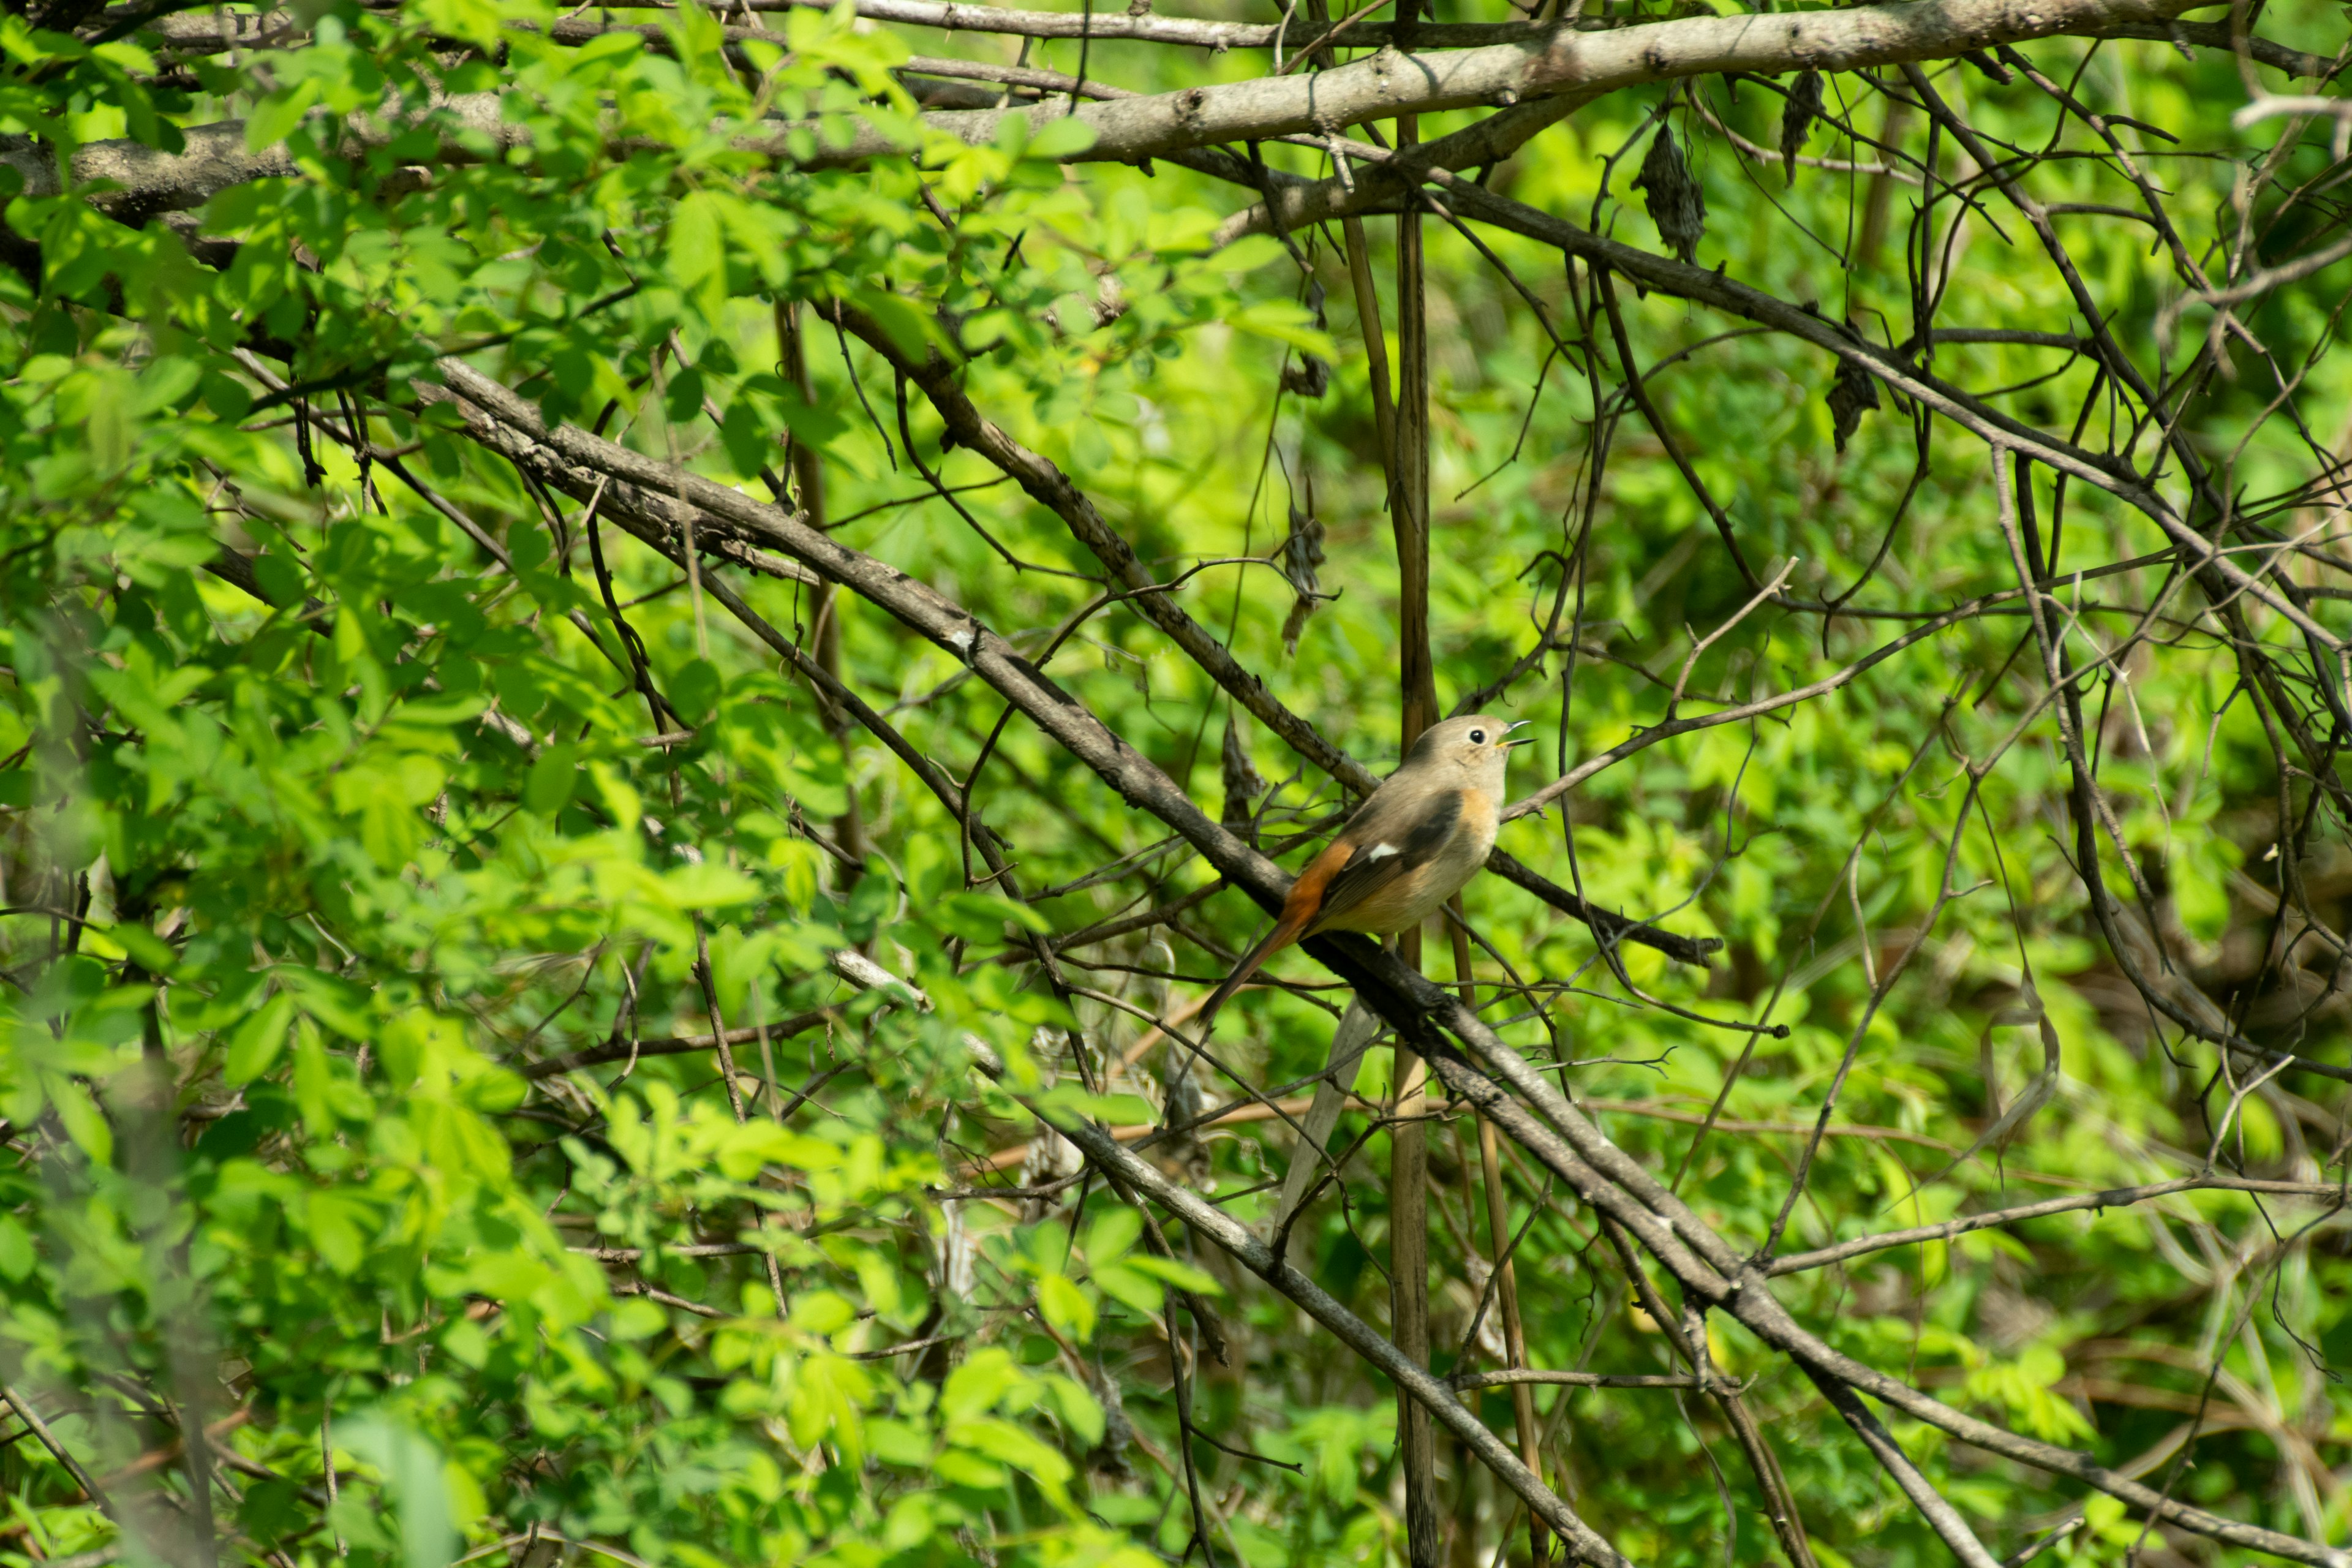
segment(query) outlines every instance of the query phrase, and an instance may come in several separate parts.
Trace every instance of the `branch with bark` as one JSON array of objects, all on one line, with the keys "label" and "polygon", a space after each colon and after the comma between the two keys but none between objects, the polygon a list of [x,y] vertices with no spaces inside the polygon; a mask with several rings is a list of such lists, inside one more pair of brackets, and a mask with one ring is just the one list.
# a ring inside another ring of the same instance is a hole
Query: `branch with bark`
[{"label": "branch with bark", "polygon": [[[1307,950],[1349,984],[1425,1060],[1453,1094],[1487,1118],[1582,1203],[1624,1231],[1699,1310],[1725,1311],[1811,1377],[1957,1552],[1970,1560],[1984,1550],[1892,1444],[1856,1395],[1866,1395],[1987,1451],[2078,1480],[2180,1529],[2320,1568],[2352,1566],[2352,1553],[2210,1513],[2074,1452],[1967,1415],[1838,1351],[1799,1323],[1770,1294],[1771,1259],[1745,1257],[1655,1176],[1616,1146],[1459,999],[1358,938],[1317,938]],[[1270,909],[1278,907],[1289,880],[1275,865],[1201,809],[1166,776],[978,619],[923,584],[811,528],[795,514],[572,428],[547,426],[529,404],[458,361],[441,367],[475,437],[522,463],[558,463],[659,496],[792,559],[888,613],[936,646],[950,650],[1023,715],[1079,759],[1120,797],[1173,828],[1225,878]],[[1128,1151],[1108,1130],[1039,1110],[1109,1177],[1156,1203],[1289,1298],[1408,1392],[1589,1563],[1621,1559],[1461,1405],[1447,1386],[1339,1306],[1244,1229]]]},{"label": "branch with bark", "polygon": [[[1447,49],[1415,28],[1413,53],[1385,47],[1369,58],[1328,69],[1069,106],[1066,100],[1024,107],[929,112],[923,127],[979,146],[994,142],[1007,116],[1027,120],[1033,132],[1069,117],[1093,131],[1093,144],[1061,155],[1070,162],[1148,160],[1223,143],[1300,136],[1318,141],[1364,121],[1544,99],[1584,100],[1626,88],[1716,74],[1854,69],[1944,58],[2051,37],[2172,36],[2190,5],[2179,0],[1910,0],[1832,12],[1688,18],[1595,31],[1559,25],[1466,48]],[[63,173],[52,150],[25,139],[0,150],[0,164],[16,171],[32,196],[106,180],[113,187],[91,198],[104,210],[130,220],[194,207],[231,185],[298,173],[282,146],[249,153],[242,121],[191,128],[184,151],[170,153],[125,139],[82,143]],[[478,156],[484,139],[502,152],[527,144],[524,128],[504,120],[495,94],[448,98],[430,110],[444,129],[438,157],[455,161]],[[844,145],[822,147],[804,167],[836,168],[906,154],[903,143],[870,125]],[[388,143],[405,125],[353,119],[336,130],[356,148]],[[785,133],[748,141],[746,145],[790,160]],[[934,5],[932,25],[950,26],[943,14],[969,9],[975,20],[1020,14]],[[2288,70],[2317,67],[2315,58],[2289,53],[2273,61]],[[1166,26],[1166,18],[1099,18],[1099,26],[1134,21]],[[887,8],[910,0],[870,0]]]}]

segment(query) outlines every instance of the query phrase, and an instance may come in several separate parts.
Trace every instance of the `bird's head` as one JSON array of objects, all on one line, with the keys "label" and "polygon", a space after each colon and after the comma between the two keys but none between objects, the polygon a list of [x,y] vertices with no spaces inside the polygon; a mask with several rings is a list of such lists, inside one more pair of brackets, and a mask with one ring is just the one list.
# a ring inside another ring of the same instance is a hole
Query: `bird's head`
[{"label": "bird's head", "polygon": [[1488,715],[1475,714],[1444,721],[1430,727],[1418,738],[1407,759],[1407,766],[1439,770],[1460,775],[1463,784],[1498,792],[1511,751],[1534,737],[1515,738],[1513,732],[1528,721],[1506,721]]}]

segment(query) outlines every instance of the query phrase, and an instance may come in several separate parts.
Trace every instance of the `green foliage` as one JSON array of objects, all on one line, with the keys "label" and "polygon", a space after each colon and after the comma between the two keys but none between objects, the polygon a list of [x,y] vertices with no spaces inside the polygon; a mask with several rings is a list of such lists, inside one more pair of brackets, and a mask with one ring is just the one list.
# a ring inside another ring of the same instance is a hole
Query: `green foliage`
[{"label": "green foliage", "polygon": [[[1284,700],[1368,761],[1393,757],[1396,569],[1343,262],[1315,235],[1211,250],[1232,202],[1169,165],[1068,174],[1075,119],[974,147],[929,128],[892,70],[908,49],[844,10],[768,13],[774,37],[726,42],[719,14],[663,12],[658,32],[558,42],[556,6],[318,4],[288,46],[170,64],[152,26],[105,42],[0,17],[0,131],[173,152],[232,113],[272,172],[200,211],[194,240],[117,219],[102,189],[12,192],[5,219],[26,267],[0,269],[0,1373],[100,1485],[111,1515],[38,1440],[11,1434],[0,1557],[191,1560],[198,1486],[226,1556],[413,1567],[782,1563],[1140,1568],[1200,1551],[1251,1568],[1400,1560],[1391,1391],[1181,1227],[1143,1218],[972,1066],[974,1040],[1031,1103],[1115,1126],[1153,1122],[1181,1070],[1164,1049],[1101,1079],[1257,913],[1229,893],[1201,906],[1180,950],[1143,932],[1067,950],[1059,991],[1028,942],[1168,902],[1210,884],[1163,831],[1018,720],[968,669],[847,598],[729,568],[728,579],[960,780],[1017,873],[992,878],[968,824],[822,701],[700,588],[463,436],[436,365],[462,354],[536,404],[760,495],[812,456],[839,537],[970,605],[1188,790],[1215,793],[1219,734],[1280,784],[1255,805],[1269,840],[1340,805],[1128,605],[1103,611],[1095,563],[820,313],[832,302],[960,362],[986,415],[1068,472],[1162,578],[1280,544],[1286,498],[1328,530],[1323,592],[1293,655],[1293,584],[1261,565],[1212,567],[1180,599]],[[2179,1068],[2115,975],[2061,843],[2065,780],[2054,752],[2026,744],[1966,784],[2040,696],[2011,618],[1988,617],[1890,660],[1865,681],[1637,754],[1504,844],[1598,903],[1726,941],[1714,971],[1629,945],[1612,977],[1586,928],[1492,878],[1468,894],[1497,967],[1539,982],[1496,1016],[1529,1049],[1578,1061],[1575,1090],[1729,1237],[1760,1242],[1789,1192],[1790,1164],[1851,1039],[1860,1058],[1791,1222],[1790,1249],[1989,1206],[2007,1191],[2126,1185],[2224,1144],[2251,1169],[2309,1178],[2341,1154],[2335,1102],[2270,1087],[2222,1125],[2207,1052]],[[2243,1194],[2067,1215],[1804,1274],[1781,1298],[1845,1350],[1912,1373],[1957,1405],[2119,1464],[2152,1451],[2198,1405],[2212,1365],[2233,1413],[2199,1441],[2181,1494],[2236,1517],[2340,1540],[2352,1404],[2327,1369],[2352,1359],[2340,1227],[2272,1244],[2276,1212]],[[1498,677],[1543,626],[1576,545],[1587,432],[1623,405],[1557,362],[1519,295],[1433,225],[1442,700]],[[1823,357],[1620,290],[1653,383],[1751,559],[1799,558],[1806,594],[1837,593],[1869,570],[1916,454],[1890,406],[1839,458]],[[2168,913],[2225,981],[2263,937],[2263,850],[2292,831],[2256,707],[2223,648],[2153,649],[2105,687],[2105,779]],[[1556,658],[1499,700],[1549,738],[1516,780],[1530,787],[1657,721],[1664,687],[1748,591],[1664,452],[1629,424],[1577,587],[1591,658]],[[1545,1388],[1546,1463],[1585,1515],[1638,1562],[1681,1567],[1765,1554],[1759,1499],[1712,1413],[1649,1391]],[[1940,1562],[1943,1550],[1806,1383],[1739,1330],[1717,1343],[1777,1444],[1818,1553],[1832,1567]],[[1853,190],[1809,173],[1770,194],[1686,110],[1681,132],[1708,196],[1703,261],[1843,321],[1907,314],[1899,269],[1789,244],[1772,203],[1827,234],[1852,216]],[[1552,1367],[1668,1369],[1658,1326],[1633,1309],[1589,1218],[1507,1163],[1530,1360]],[[1906,613],[2000,587],[1979,454],[1942,456],[1866,602]],[[1822,680],[1884,640],[1884,623],[1766,612],[1691,669],[1691,706]],[[1475,1361],[1486,1218],[1466,1119],[1433,1134],[1437,1370]],[[1603,170],[1654,106],[1603,100],[1500,176],[1522,201],[1580,214],[1629,182]],[[1373,1180],[1310,1212],[1290,1256],[1374,1321],[1385,1320],[1388,1196]],[[2140,114],[2242,159],[2228,61],[2118,43]],[[1938,1433],[1895,1436],[1989,1533],[2021,1545],[2074,1489],[1951,1448]],[[1319,1068],[1328,994],[1267,988],[1235,1004],[1223,1058],[1261,1086]],[[1286,1145],[1266,1123],[1234,1123],[1154,1152],[1241,1219],[1266,1219]],[[2259,421],[2271,389],[2224,385],[2190,409],[2256,494],[2298,484],[2305,453]],[[1977,324],[2063,330],[2071,306],[2020,252],[1979,237],[1961,271]],[[2032,999],[2064,1042],[2058,1098],[2003,1148],[1917,1186],[2042,1066]],[[2143,334],[2158,309],[2142,235],[2066,217],[2086,271]],[[2084,487],[2069,492],[2069,561],[2130,559],[2160,543],[2153,527]],[[1489,1552],[1514,1535],[1510,1500],[1449,1451],[1449,1496]],[[2141,1524],[2093,1495],[2056,1562],[2105,1562]],[[2264,309],[2275,341],[2320,346],[2339,330],[2316,283]],[[1973,89],[1983,122],[2021,144],[2056,117],[2021,87]],[[1571,331],[1557,256],[1495,240],[1557,330]],[[2062,426],[2093,387],[2078,365],[2018,396],[2027,417]],[[1988,385],[2045,370],[2016,344],[1938,351]],[[2166,175],[2231,222],[2234,163],[2182,159]],[[1884,1009],[1871,984],[1950,887],[1931,939]],[[1732,129],[1771,144],[1774,106],[1705,90]],[[1225,68],[1135,56],[1129,79],[1173,89]],[[1286,366],[1336,366],[1320,401],[1279,394]],[[2271,1035],[2325,1055],[2342,1013]],[[854,952],[906,983],[860,990],[835,965]],[[1188,1295],[1220,1314],[1234,1352],[1218,1366]],[[2158,591],[2160,566],[2105,580],[2120,602]],[[2078,203],[2115,202],[2116,179],[2085,163]],[[2311,370],[2311,398],[2341,405],[2343,366]],[[779,341],[796,319],[811,369],[805,390]],[[901,154],[824,167],[858,137]]]}]

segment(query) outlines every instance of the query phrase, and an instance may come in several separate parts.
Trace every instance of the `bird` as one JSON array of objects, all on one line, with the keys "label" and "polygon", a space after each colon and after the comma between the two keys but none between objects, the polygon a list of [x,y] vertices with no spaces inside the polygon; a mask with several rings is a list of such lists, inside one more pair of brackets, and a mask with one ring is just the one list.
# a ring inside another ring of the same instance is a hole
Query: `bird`
[{"label": "bird", "polygon": [[1527,721],[1507,723],[1483,713],[1448,720],[1423,730],[1397,770],[1361,805],[1330,844],[1297,877],[1273,929],[1244,955],[1200,1011],[1196,1027],[1205,1040],[1220,1008],[1274,953],[1297,942],[1336,930],[1388,936],[1416,927],[1469,882],[1493,848],[1500,821],[1506,768],[1512,750],[1534,737],[1511,737]]}]

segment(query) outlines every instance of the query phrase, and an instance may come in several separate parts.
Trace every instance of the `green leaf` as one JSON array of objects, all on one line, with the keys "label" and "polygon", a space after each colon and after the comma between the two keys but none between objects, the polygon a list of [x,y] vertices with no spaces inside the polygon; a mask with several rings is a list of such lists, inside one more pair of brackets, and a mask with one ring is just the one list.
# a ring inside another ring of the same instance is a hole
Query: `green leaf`
[{"label": "green leaf", "polygon": [[310,1193],[306,1215],[310,1240],[323,1260],[339,1274],[356,1274],[364,1258],[370,1233],[377,1221],[373,1208],[342,1190],[329,1188]]},{"label": "green leaf", "polygon": [[667,896],[676,908],[714,910],[749,902],[758,898],[761,890],[759,884],[747,876],[726,867],[708,862],[685,864],[670,870],[665,880]]},{"label": "green leaf", "polygon": [[1066,116],[1050,121],[1030,137],[1023,155],[1034,160],[1057,162],[1069,160],[1091,148],[1098,137],[1091,124],[1074,116]]},{"label": "green leaf", "polygon": [[1278,240],[1270,236],[1259,234],[1245,236],[1217,252],[1213,260],[1220,268],[1234,272],[1248,272],[1271,264],[1286,257],[1287,252]]},{"label": "green leaf", "polygon": [[948,931],[971,942],[999,943],[1006,941],[1006,925],[1035,931],[1050,928],[1042,913],[992,893],[973,890],[952,894],[930,905],[930,920]]},{"label": "green leaf", "polygon": [[672,679],[666,694],[683,718],[690,724],[698,724],[708,720],[715,710],[723,681],[716,667],[708,660],[698,658],[688,662]]},{"label": "green leaf", "polygon": [[795,439],[821,451],[831,451],[834,442],[850,428],[850,422],[842,411],[827,407],[812,406],[799,401],[796,395],[789,395],[776,403],[779,414],[792,432]]},{"label": "green leaf", "polygon": [[707,191],[694,191],[682,197],[672,211],[666,251],[666,269],[671,280],[688,297],[698,299],[706,313],[714,313],[723,304],[726,266],[725,227],[719,197]]},{"label": "green leaf", "polygon": [[1054,1086],[1036,1096],[1036,1103],[1043,1109],[1077,1113],[1112,1125],[1149,1124],[1156,1119],[1150,1103],[1133,1094],[1093,1094],[1072,1083],[1064,1082]]},{"label": "green leaf", "polygon": [[417,14],[436,33],[464,40],[485,49],[496,47],[499,42],[501,18],[497,6],[488,0],[416,0]]},{"label": "green leaf", "polygon": [[170,975],[179,965],[180,953],[144,925],[126,922],[108,927],[105,933],[152,975]]},{"label": "green leaf", "polygon": [[30,1277],[37,1262],[31,1233],[13,1215],[0,1214],[0,1276],[19,1284]]},{"label": "green leaf", "polygon": [[541,816],[552,816],[572,799],[579,775],[578,747],[567,743],[548,746],[531,764],[525,780],[521,801],[525,808]]},{"label": "green leaf", "polygon": [[1055,1405],[1064,1422],[1087,1447],[1093,1448],[1103,1441],[1107,1429],[1107,1417],[1100,1403],[1086,1386],[1073,1378],[1055,1376],[1047,1380]]},{"label": "green leaf", "polygon": [[950,1431],[950,1439],[959,1447],[981,1451],[1005,1461],[1051,1493],[1058,1493],[1075,1473],[1066,1458],[1028,1431],[1008,1420],[987,1417]]},{"label": "green leaf", "polygon": [[1125,1254],[1137,1241],[1143,1228],[1142,1215],[1132,1207],[1123,1205],[1106,1209],[1094,1219],[1085,1233],[1083,1251],[1090,1264],[1097,1266],[1111,1263]]},{"label": "green leaf", "polygon": [[819,1289],[797,1293],[791,1301],[788,1320],[794,1328],[807,1333],[826,1336],[838,1332],[856,1320],[856,1312],[854,1304],[836,1291]]},{"label": "green leaf", "polygon": [[446,1568],[457,1554],[459,1539],[452,1515],[449,1489],[440,1449],[422,1434],[383,1415],[371,1413],[349,1423],[338,1423],[335,1435],[338,1444],[372,1466],[380,1476],[383,1491],[398,1523],[404,1568]]},{"label": "green leaf", "polygon": [[1129,1256],[1122,1260],[1121,1266],[1159,1279],[1200,1295],[1210,1296],[1222,1294],[1222,1289],[1214,1278],[1196,1267],[1173,1259],[1139,1254]]},{"label": "green leaf", "polygon": [[223,1061],[223,1079],[233,1089],[253,1081],[269,1069],[281,1051],[296,1012],[293,995],[281,990],[229,1033]]},{"label": "green leaf", "polygon": [[1141,1314],[1158,1313],[1163,1303],[1163,1291],[1160,1283],[1124,1262],[1095,1266],[1089,1276],[1099,1289]]},{"label": "green leaf", "polygon": [[1300,352],[1330,361],[1340,357],[1328,333],[1314,325],[1312,316],[1302,308],[1287,300],[1260,300],[1227,313],[1225,320],[1234,329],[1279,342]]},{"label": "green leaf", "polygon": [[449,1324],[440,1336],[442,1349],[464,1365],[478,1371],[487,1364],[490,1350],[489,1339],[479,1324],[466,1317],[460,1317]]},{"label": "green leaf", "polygon": [[1046,1274],[1039,1280],[1037,1290],[1039,1308],[1047,1321],[1084,1343],[1091,1340],[1097,1317],[1094,1303],[1076,1282],[1059,1272]]},{"label": "green leaf", "polygon": [[43,1073],[42,1078],[46,1092],[69,1141],[97,1167],[111,1166],[113,1157],[113,1129],[84,1084],[58,1074]]},{"label": "green leaf", "polygon": [[245,130],[247,151],[259,153],[283,142],[320,100],[320,84],[314,79],[305,79],[287,90],[269,95],[259,101],[246,118]]},{"label": "green leaf", "polygon": [[975,1352],[951,1370],[939,1395],[941,1413],[949,1419],[960,1419],[994,1408],[1008,1393],[1024,1384],[1026,1375],[1002,1346],[986,1346]]}]

